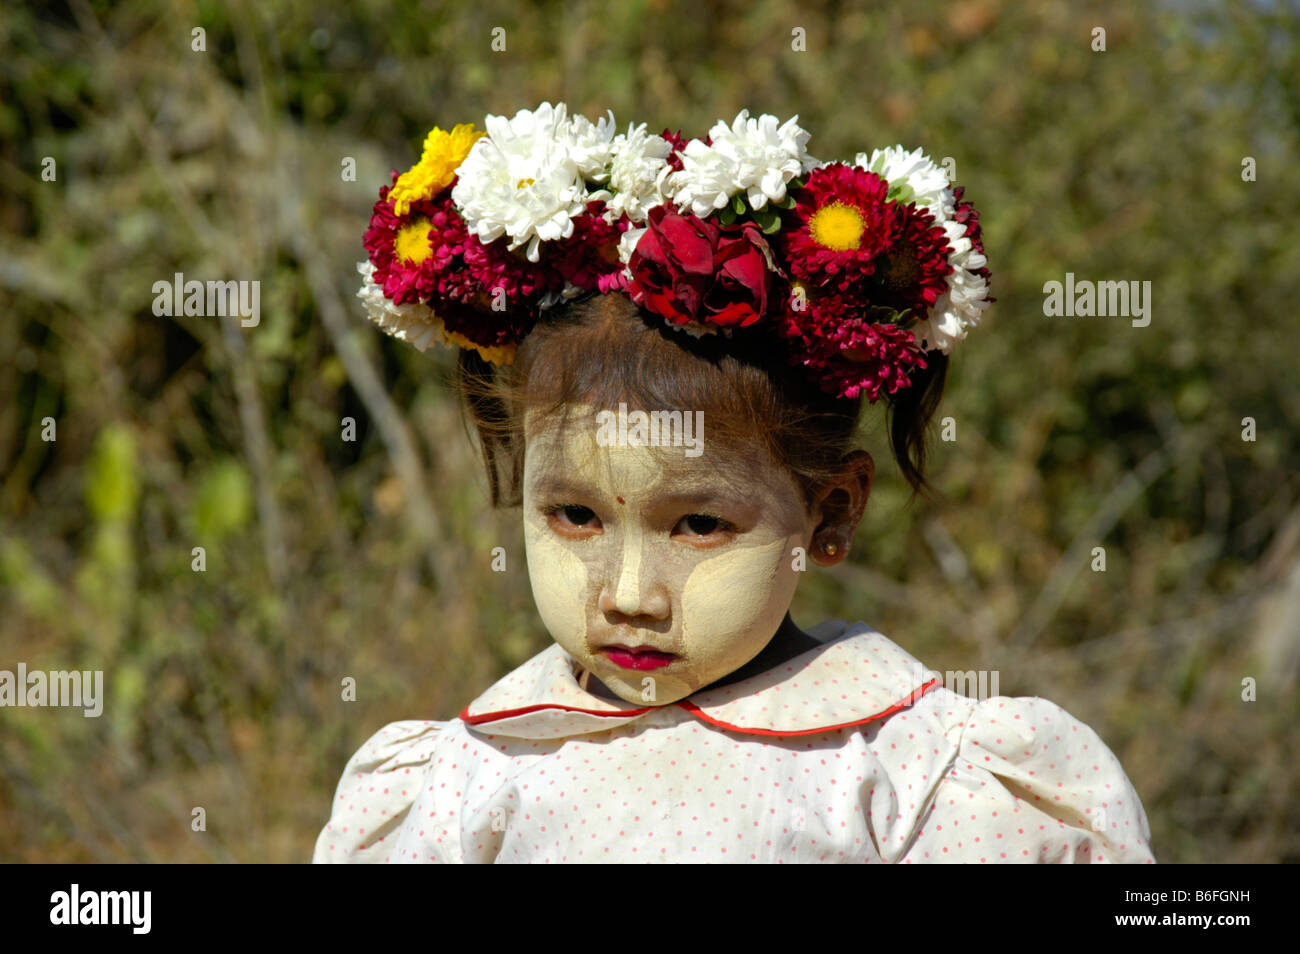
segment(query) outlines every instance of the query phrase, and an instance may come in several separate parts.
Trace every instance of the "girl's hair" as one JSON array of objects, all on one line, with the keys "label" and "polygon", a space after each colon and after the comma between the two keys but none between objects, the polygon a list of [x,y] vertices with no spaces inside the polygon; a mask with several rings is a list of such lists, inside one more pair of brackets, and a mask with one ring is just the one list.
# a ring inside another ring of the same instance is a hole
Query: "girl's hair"
[{"label": "girl's hair", "polygon": [[[581,299],[553,308],[519,343],[514,363],[497,368],[468,348],[460,352],[456,384],[479,437],[493,507],[521,504],[524,450],[523,420],[530,410],[559,416],[564,427],[573,404],[615,409],[621,401],[638,410],[705,411],[709,442],[750,448],[759,442],[797,481],[807,510],[821,488],[839,474],[841,458],[852,449],[863,402],[830,396],[811,383],[802,369],[787,364],[783,342],[750,330],[728,341],[716,334],[695,338],[646,315],[623,294],[606,294]],[[911,372],[912,385],[886,400],[891,450],[914,494],[929,490],[923,474],[926,428],[941,398],[947,366],[946,356],[936,351],[926,354],[926,369]]]}]

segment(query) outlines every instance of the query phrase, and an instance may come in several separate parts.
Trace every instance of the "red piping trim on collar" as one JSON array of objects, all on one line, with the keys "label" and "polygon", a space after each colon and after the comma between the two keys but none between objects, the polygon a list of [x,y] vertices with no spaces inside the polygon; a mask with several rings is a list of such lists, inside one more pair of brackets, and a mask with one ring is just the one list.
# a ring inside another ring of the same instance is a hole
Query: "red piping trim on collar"
[{"label": "red piping trim on collar", "polygon": [[[818,734],[868,723],[885,717],[912,705],[924,694],[941,681],[937,678],[918,688],[907,698],[876,714],[861,719],[832,726],[787,731],[741,727],[709,716],[696,704],[688,699],[673,703],[708,723],[728,730],[749,734],[767,736],[794,736]],[[591,715],[615,717],[640,715],[660,707],[653,706],[630,710],[610,711],[591,710],[554,704],[539,704],[515,709],[502,710],[471,716],[468,704],[457,717],[471,725],[478,725],[548,709],[554,709]]]},{"label": "red piping trim on collar", "polygon": [[469,715],[469,704],[457,717],[469,724],[476,725],[527,714],[544,709],[555,709],[599,716],[608,716],[615,717],[640,715],[657,708],[653,706],[630,710],[606,711],[585,709],[554,704],[538,704],[515,709],[495,711],[473,716]]},{"label": "red piping trim on collar", "polygon": [[861,719],[836,725],[802,730],[777,730],[750,728],[734,725],[706,715],[700,707],[688,699],[675,703],[705,721],[728,730],[755,735],[784,737],[819,734],[865,724],[887,716],[910,706],[926,692],[940,682],[937,677],[914,691],[907,699],[893,705],[877,714]]}]

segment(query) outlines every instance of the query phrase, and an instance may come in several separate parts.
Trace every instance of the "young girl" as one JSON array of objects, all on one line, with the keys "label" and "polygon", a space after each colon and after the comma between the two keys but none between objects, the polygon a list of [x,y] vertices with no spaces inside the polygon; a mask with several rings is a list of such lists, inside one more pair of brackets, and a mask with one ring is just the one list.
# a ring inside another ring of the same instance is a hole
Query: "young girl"
[{"label": "young girl", "polygon": [[822,163],[804,152],[807,132],[769,116],[717,124],[705,141],[592,122],[549,105],[430,136],[420,163],[381,191],[367,237],[361,296],[382,328],[423,348],[432,340],[460,346],[459,383],[481,443],[494,506],[521,504],[528,571],[537,608],[555,643],[478,696],[454,720],[394,722],[368,739],[345,768],[315,862],[1152,862],[1147,817],[1123,769],[1095,732],[1042,698],[967,698],[948,690],[906,651],[866,624],[830,620],[802,631],[787,612],[808,560],[827,567],[845,559],[872,487],[873,458],[852,446],[864,402],[887,401],[891,450],[913,489],[923,488],[924,433],[941,394],[948,353],[989,303],[978,215],[921,151],[879,150],[852,163]]}]

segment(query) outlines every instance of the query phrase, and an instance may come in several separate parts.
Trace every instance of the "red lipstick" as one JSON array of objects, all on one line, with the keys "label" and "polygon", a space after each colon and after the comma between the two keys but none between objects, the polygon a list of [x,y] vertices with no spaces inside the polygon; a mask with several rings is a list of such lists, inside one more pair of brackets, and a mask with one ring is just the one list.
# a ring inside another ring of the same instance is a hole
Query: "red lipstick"
[{"label": "red lipstick", "polygon": [[627,647],[618,645],[604,647],[602,651],[610,661],[623,668],[640,671],[653,670],[669,665],[677,659],[676,655],[657,651],[647,647]]}]

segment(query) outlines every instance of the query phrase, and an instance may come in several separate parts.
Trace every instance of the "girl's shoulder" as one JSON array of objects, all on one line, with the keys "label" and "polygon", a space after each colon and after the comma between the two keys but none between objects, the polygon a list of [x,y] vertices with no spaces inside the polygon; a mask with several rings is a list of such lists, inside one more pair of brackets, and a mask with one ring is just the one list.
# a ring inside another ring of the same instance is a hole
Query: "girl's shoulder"
[{"label": "girl's shoulder", "polygon": [[935,672],[866,623],[847,624],[831,619],[819,631],[828,644],[855,648],[845,657],[857,675],[892,681],[896,693],[911,693],[869,729],[873,752],[898,791],[912,790],[916,766],[924,764],[930,780],[936,779],[929,802],[917,804],[913,823],[900,832],[899,861],[952,860],[990,861],[1153,862],[1149,823],[1139,796],[1117,757],[1093,728],[1051,700],[1034,696],[1011,697],[998,694],[996,674],[981,671]]},{"label": "girl's shoulder", "polygon": [[996,696],[973,699],[938,685],[908,711],[881,728],[889,738],[909,729],[908,719],[920,718],[937,726],[948,743],[932,799],[918,818],[913,840],[898,861],[952,860],[958,854],[971,860],[996,862],[1153,863],[1149,822],[1137,792],[1117,757],[1093,728],[1053,702],[1045,698]]},{"label": "girl's shoulder", "polygon": [[391,850],[386,841],[394,826],[404,818],[422,785],[437,744],[456,724],[442,721],[407,720],[390,723],[372,735],[353,755],[347,764],[336,788],[329,821],[318,836],[313,855],[313,863],[351,863],[384,860]]}]

